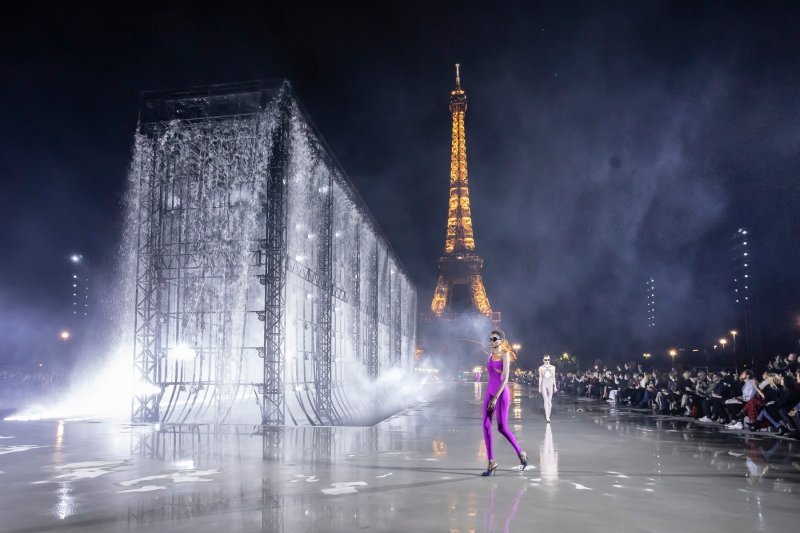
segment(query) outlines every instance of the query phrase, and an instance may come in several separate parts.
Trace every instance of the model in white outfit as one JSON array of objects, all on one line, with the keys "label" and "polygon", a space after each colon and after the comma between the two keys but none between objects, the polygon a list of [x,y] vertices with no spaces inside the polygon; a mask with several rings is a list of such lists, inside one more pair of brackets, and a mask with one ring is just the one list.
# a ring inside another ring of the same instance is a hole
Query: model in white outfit
[{"label": "model in white outfit", "polygon": [[557,391],[556,384],[555,367],[550,364],[550,356],[545,355],[543,359],[544,364],[539,367],[539,392],[543,397],[546,420],[549,424],[552,406],[552,399],[553,393]]}]

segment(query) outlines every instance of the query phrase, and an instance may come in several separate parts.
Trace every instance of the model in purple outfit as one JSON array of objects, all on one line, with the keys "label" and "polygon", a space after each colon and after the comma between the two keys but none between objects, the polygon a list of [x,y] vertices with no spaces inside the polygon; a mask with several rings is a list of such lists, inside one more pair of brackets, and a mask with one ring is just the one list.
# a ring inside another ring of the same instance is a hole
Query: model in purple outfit
[{"label": "model in purple outfit", "polygon": [[523,471],[527,464],[527,456],[520,448],[513,434],[508,427],[507,419],[511,396],[507,386],[511,361],[516,357],[503,332],[498,330],[491,332],[490,339],[492,351],[488,359],[487,368],[489,376],[486,395],[484,399],[483,422],[484,439],[489,462],[488,469],[481,474],[488,477],[496,472],[497,464],[494,460],[492,430],[492,417],[496,411],[498,416],[497,422],[499,431],[510,443],[518,455]]}]

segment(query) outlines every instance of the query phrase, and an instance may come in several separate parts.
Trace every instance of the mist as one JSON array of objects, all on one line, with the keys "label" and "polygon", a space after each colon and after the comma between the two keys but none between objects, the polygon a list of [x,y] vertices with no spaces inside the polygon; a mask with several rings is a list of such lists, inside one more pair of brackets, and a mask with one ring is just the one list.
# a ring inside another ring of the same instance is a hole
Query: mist
[{"label": "mist", "polygon": [[[581,356],[624,357],[674,346],[702,348],[738,324],[730,284],[730,236],[743,225],[753,233],[756,309],[765,334],[764,353],[792,348],[797,334],[796,276],[800,163],[796,156],[800,141],[800,54],[797,40],[800,12],[787,6],[739,6],[709,3],[648,3],[499,6],[487,12],[465,7],[455,16],[446,4],[416,10],[390,5],[388,14],[341,6],[323,7],[310,19],[299,6],[250,14],[249,20],[188,14],[177,6],[139,17],[76,10],[49,18],[21,11],[5,19],[3,71],[9,81],[0,91],[7,105],[2,127],[3,178],[0,182],[0,245],[11,254],[1,266],[4,326],[13,341],[2,348],[2,361],[18,363],[44,330],[57,346],[60,258],[78,250],[94,260],[99,278],[112,279],[113,252],[120,240],[122,197],[140,90],[286,76],[401,258],[418,289],[419,311],[428,310],[444,242],[450,143],[448,100],[458,61],[469,103],[466,121],[470,184],[477,250],[484,260],[484,280],[492,307],[503,314],[503,329],[522,346],[520,362],[537,361],[543,352],[571,351]],[[647,331],[645,280],[653,277],[656,285],[656,329]],[[53,86],[69,87],[55,96]]]}]

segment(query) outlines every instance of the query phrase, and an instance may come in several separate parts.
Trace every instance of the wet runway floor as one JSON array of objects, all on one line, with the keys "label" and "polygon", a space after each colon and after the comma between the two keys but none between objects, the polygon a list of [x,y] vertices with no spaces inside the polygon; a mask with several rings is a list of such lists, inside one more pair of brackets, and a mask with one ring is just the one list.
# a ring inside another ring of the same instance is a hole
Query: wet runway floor
[{"label": "wet runway floor", "polygon": [[158,428],[86,422],[0,422],[0,531],[254,531],[277,532],[332,531],[492,532],[519,531],[794,531],[800,508],[800,443],[792,440],[727,432],[685,421],[655,418],[569,398],[559,398],[550,428],[544,422],[537,393],[519,387],[508,420],[531,463],[522,473],[516,455],[495,429],[498,475],[488,478],[479,477],[486,464],[480,417],[482,388],[476,384],[450,384],[434,397],[371,428],[288,428],[256,435],[252,426],[171,426]]}]

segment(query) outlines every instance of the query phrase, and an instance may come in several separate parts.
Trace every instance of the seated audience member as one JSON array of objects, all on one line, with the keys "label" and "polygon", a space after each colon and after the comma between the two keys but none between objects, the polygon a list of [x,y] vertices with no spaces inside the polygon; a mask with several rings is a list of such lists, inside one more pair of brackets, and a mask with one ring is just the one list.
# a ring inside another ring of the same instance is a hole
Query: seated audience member
[{"label": "seated audience member", "polygon": [[793,425],[788,414],[800,401],[800,388],[793,374],[787,374],[778,378],[782,381],[783,389],[773,406],[765,408],[766,413],[765,417],[778,431],[778,435],[784,435],[793,429]]},{"label": "seated audience member", "polygon": [[766,424],[765,420],[767,416],[766,408],[773,406],[779,395],[779,383],[777,374],[769,373],[766,378],[759,386],[756,391],[762,402],[762,407],[754,418],[748,416],[750,420],[749,428],[753,431],[766,428]]},{"label": "seated audience member", "polygon": [[800,402],[790,410],[788,412],[784,420],[787,424],[788,430],[786,435],[793,437],[800,440]]},{"label": "seated audience member", "polygon": [[721,373],[713,375],[711,393],[709,400],[710,408],[712,415],[712,420],[722,423],[728,423],[727,415],[724,402],[730,397],[730,384],[725,379],[725,375]]},{"label": "seated audience member", "polygon": [[707,379],[705,371],[699,371],[695,385],[694,396],[694,404],[699,406],[701,408],[703,415],[699,420],[701,422],[711,422],[711,415],[709,399],[711,398],[711,382]]},{"label": "seated audience member", "polygon": [[744,405],[750,401],[756,394],[756,384],[754,379],[752,370],[749,369],[742,372],[740,376],[742,384],[741,394],[726,401],[725,408],[731,423],[728,427],[730,429],[743,429],[742,419],[744,415],[743,410]]}]

